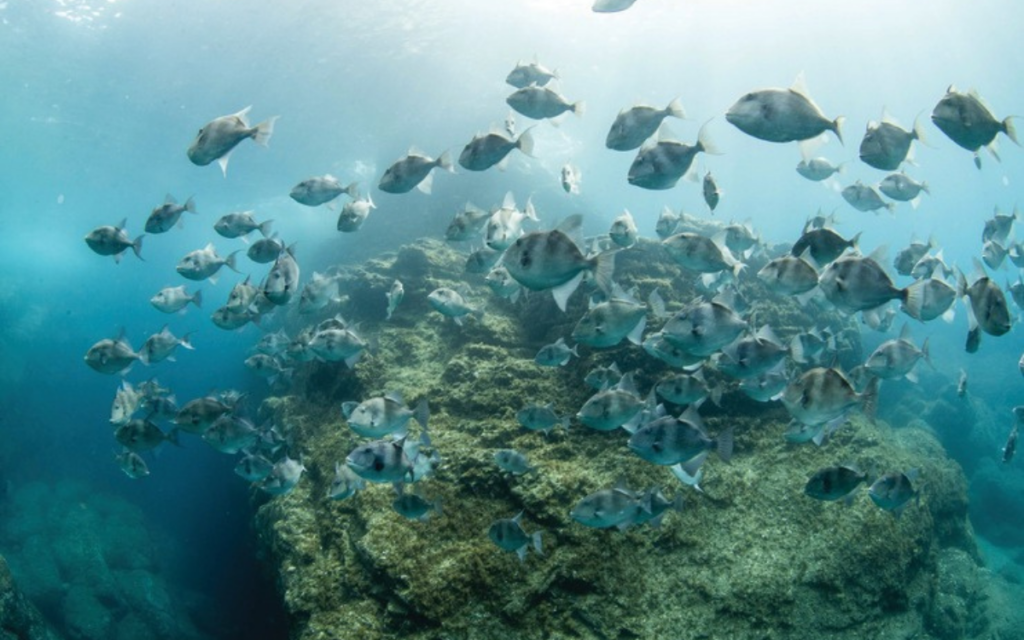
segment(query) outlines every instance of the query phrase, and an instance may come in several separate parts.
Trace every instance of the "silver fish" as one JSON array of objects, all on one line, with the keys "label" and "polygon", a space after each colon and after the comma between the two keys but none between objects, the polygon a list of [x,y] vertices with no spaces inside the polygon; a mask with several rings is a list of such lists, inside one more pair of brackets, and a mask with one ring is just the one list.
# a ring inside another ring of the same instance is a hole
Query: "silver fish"
[{"label": "silver fish", "polygon": [[184,205],[178,205],[176,199],[168,193],[163,204],[153,209],[145,224],[145,230],[149,233],[157,234],[166,232],[173,228],[179,222],[181,214],[186,211],[193,214],[197,213],[194,199],[190,197]]},{"label": "silver fish", "polygon": [[85,236],[85,242],[95,253],[105,256],[113,256],[118,264],[123,254],[127,249],[131,248],[137,257],[142,260],[141,251],[144,234],[131,241],[125,230],[127,219],[123,219],[116,227],[107,225],[98,227]]},{"label": "silver fish", "polygon": [[433,159],[412,147],[406,155],[395,162],[386,170],[377,187],[386,193],[397,194],[407,193],[415,187],[425,194],[430,194],[432,190],[432,171],[436,166],[450,172],[454,172],[450,154],[447,150],[439,158]]},{"label": "silver fish", "polygon": [[656,132],[666,117],[673,117],[685,119],[686,115],[679,98],[671,101],[666,108],[660,109],[645,105],[636,105],[628,109],[621,110],[614,120],[606,137],[606,147],[613,150],[622,151],[627,151],[639,148],[642,144]]},{"label": "silver fish", "polygon": [[219,163],[225,176],[231,152],[243,140],[251,138],[259,145],[266,146],[273,133],[275,122],[279,116],[273,116],[251,128],[247,118],[251,105],[236,113],[216,118],[202,127],[187,152],[190,161],[199,166],[205,166],[215,161]]},{"label": "silver fish", "polygon": [[327,174],[323,176],[316,176],[305,179],[294,186],[289,195],[295,201],[306,206],[315,207],[329,202],[344,194],[354,198],[357,194],[358,182],[353,182],[344,187],[333,175]]}]

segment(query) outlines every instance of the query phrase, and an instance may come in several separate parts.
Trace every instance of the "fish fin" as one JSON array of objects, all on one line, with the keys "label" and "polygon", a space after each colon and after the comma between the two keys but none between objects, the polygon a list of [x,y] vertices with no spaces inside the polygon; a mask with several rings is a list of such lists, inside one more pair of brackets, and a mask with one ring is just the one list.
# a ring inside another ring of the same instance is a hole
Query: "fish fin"
[{"label": "fish fin", "polygon": [[551,289],[552,294],[557,305],[561,311],[565,312],[568,300],[572,294],[578,287],[583,278],[584,272],[580,271],[574,278],[563,284]]},{"label": "fish fin", "polygon": [[253,140],[260,145],[266,147],[274,131],[274,125],[279,116],[273,116],[257,125],[253,134]]}]

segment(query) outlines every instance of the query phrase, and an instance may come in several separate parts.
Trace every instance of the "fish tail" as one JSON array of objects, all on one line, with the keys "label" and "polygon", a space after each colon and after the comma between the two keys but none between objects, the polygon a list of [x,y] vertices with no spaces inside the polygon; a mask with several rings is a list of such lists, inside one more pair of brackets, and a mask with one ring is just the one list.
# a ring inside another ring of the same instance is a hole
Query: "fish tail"
[{"label": "fish tail", "polygon": [[267,146],[270,139],[274,131],[274,125],[279,116],[273,116],[258,124],[253,131],[253,138],[256,143],[262,146]]},{"label": "fish tail", "polygon": [[1019,142],[1017,136],[1015,127],[1012,121],[1014,116],[1006,117],[1002,122],[1002,130],[1013,142],[1019,146]]},{"label": "fish tail", "polygon": [[140,234],[133,242],[131,246],[134,253],[138,258],[144,260],[141,255],[142,245],[145,234]]}]

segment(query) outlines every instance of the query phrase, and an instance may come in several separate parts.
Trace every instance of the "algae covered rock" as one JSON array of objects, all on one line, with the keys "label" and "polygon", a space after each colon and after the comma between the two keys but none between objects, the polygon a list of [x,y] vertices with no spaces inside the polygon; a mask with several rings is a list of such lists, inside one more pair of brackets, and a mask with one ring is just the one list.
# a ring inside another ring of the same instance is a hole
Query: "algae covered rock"
[{"label": "algae covered rock", "polygon": [[[581,381],[590,368],[615,362],[635,375],[643,393],[670,370],[629,343],[607,350],[580,349],[580,359],[553,370],[532,362],[538,348],[568,334],[584,309],[586,294],[577,292],[563,315],[547,294],[534,294],[517,304],[491,298],[482,320],[457,327],[424,304],[431,288],[462,279],[460,257],[439,242],[427,241],[345,272],[343,290],[375,290],[359,299],[380,299],[393,277],[414,283],[391,323],[348,305],[342,315],[364,318],[363,331],[377,335],[379,350],[350,371],[342,364],[315,363],[297,373],[292,394],[268,399],[262,409],[289,433],[309,472],[292,493],[265,501],[256,515],[260,541],[275,567],[296,638],[436,639],[447,638],[801,638],[927,637],[942,606],[935,585],[943,552],[978,558],[967,519],[966,481],[926,426],[897,429],[856,416],[822,447],[789,444],[783,436],[789,416],[779,405],[750,402],[730,385],[720,407],[701,408],[710,434],[735,429],[735,453],[731,465],[711,456],[699,492],[678,482],[667,469],[648,464],[628,450],[626,432],[599,432],[576,426],[544,435],[521,428],[514,414],[527,403],[552,403],[557,415],[574,415],[592,392]],[[422,397],[430,400],[430,442],[442,458],[434,475],[416,484],[425,497],[443,502],[443,515],[422,522],[407,520],[392,509],[395,493],[389,485],[372,485],[345,502],[326,498],[336,464],[361,441],[344,423],[339,402],[401,391],[410,405]],[[821,468],[852,463],[872,474],[920,469],[920,497],[898,517],[873,505],[863,486],[850,505],[818,502],[803,494],[808,477]],[[619,482],[637,491],[660,486],[666,495],[683,494],[685,508],[668,514],[661,527],[637,526],[624,531],[588,529],[568,516],[578,499]],[[658,244],[644,241],[619,256],[622,283],[646,297],[656,286],[674,311],[693,296],[692,278],[665,259]],[[786,340],[807,323],[807,311],[789,299],[771,298],[749,274],[739,279],[740,292],[757,302],[759,324],[770,324]],[[488,526],[521,512],[525,531],[542,531],[543,554],[530,553],[523,563],[488,540]],[[537,471],[516,477],[502,472],[492,460],[495,450],[511,447],[526,455]],[[976,620],[984,603],[960,599],[959,619]],[[844,331],[850,321],[821,311],[818,321]],[[974,637],[978,625],[965,622],[958,637]],[[474,281],[471,295],[486,300],[486,291]],[[860,350],[853,337],[846,350]]]}]

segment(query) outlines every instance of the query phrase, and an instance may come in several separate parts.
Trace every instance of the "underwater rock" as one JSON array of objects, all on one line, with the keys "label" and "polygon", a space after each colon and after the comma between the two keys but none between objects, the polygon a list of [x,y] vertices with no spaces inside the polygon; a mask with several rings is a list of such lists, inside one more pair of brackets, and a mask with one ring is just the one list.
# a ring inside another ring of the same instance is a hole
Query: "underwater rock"
[{"label": "underwater rock", "polygon": [[[490,297],[484,319],[459,329],[436,314],[407,314],[424,305],[425,293],[459,278],[459,256],[434,240],[416,245],[431,264],[416,266],[424,275],[391,324],[363,324],[379,336],[380,349],[353,369],[320,364],[298,374],[291,395],[268,399],[261,411],[288,426],[309,473],[289,496],[260,500],[256,523],[260,543],[275,568],[284,603],[292,618],[294,639],[357,637],[371,640],[465,638],[766,638],[764,629],[779,629],[786,639],[910,637],[932,623],[941,553],[952,548],[973,562],[978,556],[967,519],[966,481],[959,467],[947,458],[929,428],[894,428],[856,416],[822,447],[788,444],[783,437],[789,417],[781,405],[752,403],[730,386],[719,408],[701,407],[709,431],[736,430],[735,455],[730,465],[713,458],[706,466],[701,494],[681,485],[668,470],[645,463],[626,448],[627,433],[576,428],[544,435],[521,428],[514,415],[525,403],[553,403],[556,414],[575,413],[592,393],[582,379],[592,367],[617,362],[624,372],[633,371],[643,392],[670,370],[631,345],[598,351],[581,348],[581,357],[558,369],[539,368],[532,360],[538,348],[568,334],[585,307],[586,295],[574,294],[564,315],[544,293],[516,304]],[[426,522],[407,521],[391,509],[394,493],[389,486],[375,485],[341,503],[325,498],[337,462],[360,441],[342,421],[339,402],[383,393],[396,388],[412,403],[425,396],[431,407],[430,434],[442,461],[435,476],[422,481],[424,494],[444,500],[445,514]],[[802,495],[807,478],[820,468],[841,463],[884,471],[920,468],[923,496],[898,518],[876,507],[861,489],[850,507],[811,500]],[[669,498],[683,491],[685,510],[669,514],[660,528],[637,526],[625,532],[591,530],[569,519],[569,510],[584,495],[613,486],[620,478],[634,491],[660,486]],[[619,254],[620,283],[646,296],[656,285],[673,311],[694,296],[693,279],[661,254],[659,244],[643,241]],[[784,341],[807,322],[807,310],[792,300],[773,297],[749,274],[740,276],[739,291],[757,304],[758,323],[770,324]],[[529,555],[524,563],[493,545],[486,535],[490,523],[522,511],[524,529],[544,531],[544,555]],[[381,302],[391,279],[414,280],[391,260],[369,261],[343,277],[342,291],[379,281]],[[506,475],[492,461],[493,452],[507,447],[525,454],[538,471],[518,477]],[[820,321],[842,330],[848,320],[820,311]],[[965,600],[961,618],[976,619],[979,603]]]},{"label": "underwater rock", "polygon": [[0,555],[0,637],[4,640],[58,640],[59,636],[52,630],[39,612],[17,586],[4,558]]}]

